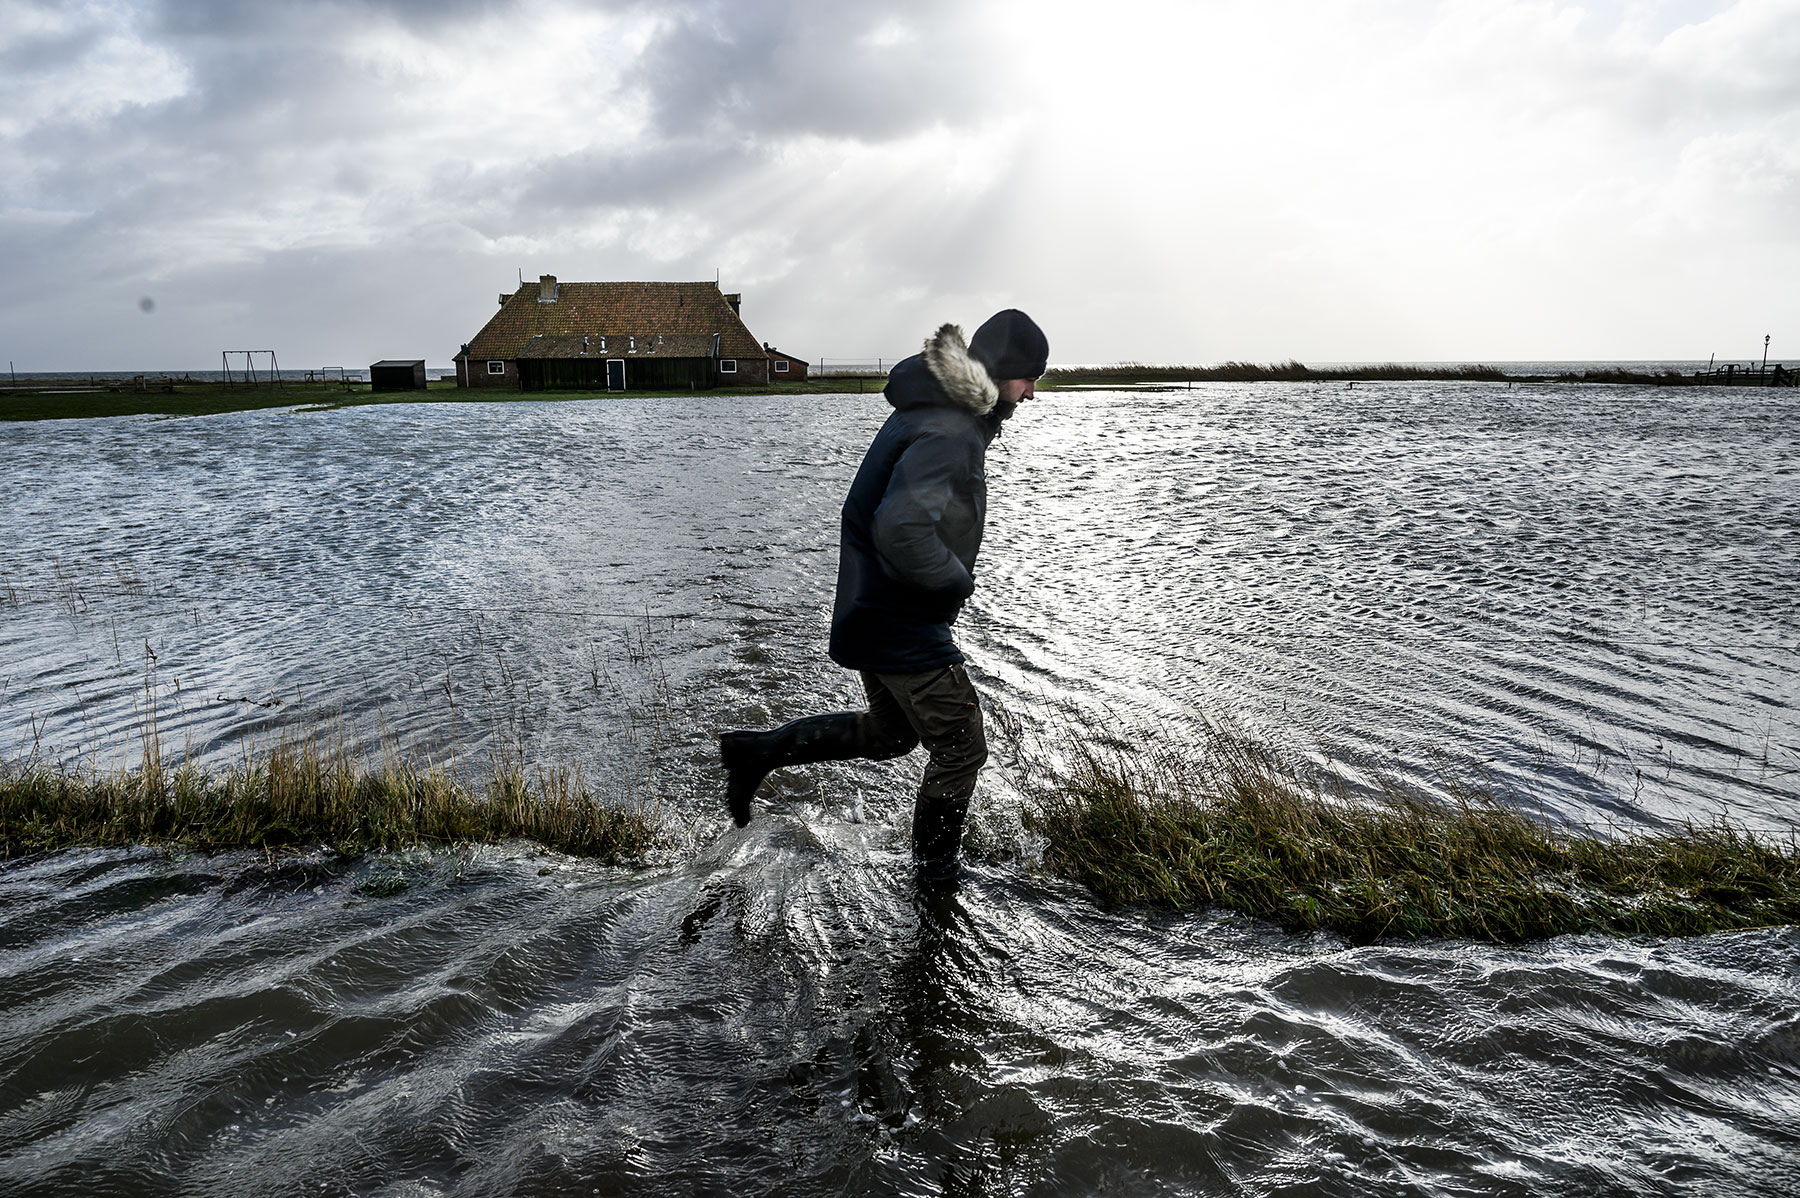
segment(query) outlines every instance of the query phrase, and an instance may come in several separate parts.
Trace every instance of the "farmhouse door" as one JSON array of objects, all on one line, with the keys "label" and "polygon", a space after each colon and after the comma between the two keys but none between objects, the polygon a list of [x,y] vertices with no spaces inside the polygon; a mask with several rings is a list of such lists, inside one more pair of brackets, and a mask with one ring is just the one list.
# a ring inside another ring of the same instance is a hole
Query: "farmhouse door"
[{"label": "farmhouse door", "polygon": [[606,364],[607,370],[607,390],[625,390],[625,362],[621,359],[609,359]]}]

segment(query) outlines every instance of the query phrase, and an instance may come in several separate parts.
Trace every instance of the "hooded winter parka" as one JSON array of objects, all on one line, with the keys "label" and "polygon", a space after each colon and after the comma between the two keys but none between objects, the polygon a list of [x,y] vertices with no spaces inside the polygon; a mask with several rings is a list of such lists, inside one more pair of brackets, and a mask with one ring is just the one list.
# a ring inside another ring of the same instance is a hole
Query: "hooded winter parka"
[{"label": "hooded winter parka", "polygon": [[998,429],[996,385],[979,362],[970,356],[959,327],[946,324],[925,342],[924,351],[893,366],[884,394],[894,410],[870,446],[843,505],[838,576],[829,655],[846,668],[880,674],[913,674],[964,661],[949,629],[974,588],[973,573],[984,529],[986,500],[985,451]]}]

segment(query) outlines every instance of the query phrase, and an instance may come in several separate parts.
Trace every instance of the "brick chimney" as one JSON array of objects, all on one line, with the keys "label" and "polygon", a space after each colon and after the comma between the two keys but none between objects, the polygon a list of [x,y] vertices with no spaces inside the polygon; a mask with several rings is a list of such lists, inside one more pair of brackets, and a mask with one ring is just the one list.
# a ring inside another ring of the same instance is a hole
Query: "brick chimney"
[{"label": "brick chimney", "polygon": [[742,297],[741,293],[724,293],[724,298],[729,305],[733,308],[734,313],[739,313],[741,308],[741,301]]},{"label": "brick chimney", "polygon": [[558,289],[557,280],[554,275],[540,275],[538,302],[543,303],[556,303]]}]

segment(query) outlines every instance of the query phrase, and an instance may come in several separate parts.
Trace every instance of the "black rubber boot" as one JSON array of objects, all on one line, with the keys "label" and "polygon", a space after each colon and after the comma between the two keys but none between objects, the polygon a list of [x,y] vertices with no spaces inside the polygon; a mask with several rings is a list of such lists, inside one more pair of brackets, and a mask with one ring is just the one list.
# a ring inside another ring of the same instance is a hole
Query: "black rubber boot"
[{"label": "black rubber boot", "polygon": [[868,756],[863,740],[864,712],[844,712],[800,718],[767,732],[732,731],[720,735],[721,760],[729,772],[726,797],[735,825],[745,827],[751,818],[751,801],[768,771],[784,766]]},{"label": "black rubber boot", "polygon": [[969,805],[969,799],[951,800],[934,797],[921,793],[916,802],[912,838],[917,880],[923,890],[954,890],[960,876],[959,857],[962,832]]}]

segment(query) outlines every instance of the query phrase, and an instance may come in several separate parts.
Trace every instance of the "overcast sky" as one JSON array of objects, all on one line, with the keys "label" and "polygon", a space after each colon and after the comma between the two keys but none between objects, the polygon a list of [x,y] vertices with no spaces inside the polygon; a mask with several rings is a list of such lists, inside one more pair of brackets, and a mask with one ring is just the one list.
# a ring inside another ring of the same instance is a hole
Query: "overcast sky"
[{"label": "overcast sky", "polygon": [[273,348],[288,369],[416,356],[444,366],[520,278],[722,280],[756,335],[804,358],[902,356],[943,319],[973,325],[999,306],[1023,306],[1049,331],[1053,361],[1153,361],[1755,357],[1769,332],[1775,357],[1800,354],[1800,0],[1555,3],[1409,0],[1089,3],[806,0],[579,4],[537,0],[340,0],[328,4],[212,0],[0,0],[0,354],[25,370],[217,368],[221,348]]}]

